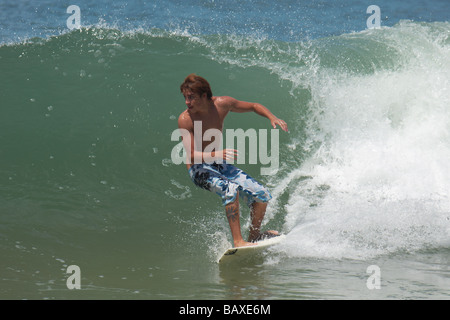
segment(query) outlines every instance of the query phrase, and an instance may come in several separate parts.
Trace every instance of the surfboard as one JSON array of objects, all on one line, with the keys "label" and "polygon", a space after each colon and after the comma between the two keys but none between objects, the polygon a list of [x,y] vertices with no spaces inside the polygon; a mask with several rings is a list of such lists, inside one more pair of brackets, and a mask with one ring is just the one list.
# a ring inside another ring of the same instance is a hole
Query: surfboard
[{"label": "surfboard", "polygon": [[281,235],[279,236],[260,241],[256,245],[252,246],[239,247],[235,248],[236,247],[229,248],[224,252],[218,262],[223,263],[232,261],[237,260],[255,255],[263,251],[267,248],[273,245],[277,244],[281,242],[285,239],[286,235]]}]

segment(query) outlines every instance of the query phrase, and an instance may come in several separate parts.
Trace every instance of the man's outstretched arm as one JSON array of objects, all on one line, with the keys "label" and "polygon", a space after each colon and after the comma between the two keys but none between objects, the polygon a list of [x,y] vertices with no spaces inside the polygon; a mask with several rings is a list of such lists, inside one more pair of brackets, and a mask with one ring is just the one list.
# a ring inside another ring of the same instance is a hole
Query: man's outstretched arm
[{"label": "man's outstretched arm", "polygon": [[278,118],[274,115],[272,113],[269,109],[262,105],[258,103],[254,103],[250,102],[240,101],[231,97],[221,97],[226,101],[224,101],[229,107],[230,111],[235,112],[241,113],[246,112],[254,112],[259,115],[260,115],[269,119],[273,128],[276,128],[277,125],[279,125],[281,129],[287,132],[288,128],[286,122]]}]

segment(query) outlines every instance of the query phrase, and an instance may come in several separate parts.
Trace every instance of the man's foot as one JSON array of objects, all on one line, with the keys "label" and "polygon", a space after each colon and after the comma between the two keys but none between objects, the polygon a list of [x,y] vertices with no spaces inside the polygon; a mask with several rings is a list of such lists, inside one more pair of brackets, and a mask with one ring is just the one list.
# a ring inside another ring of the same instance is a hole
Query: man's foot
[{"label": "man's foot", "polygon": [[249,246],[253,246],[257,244],[252,242],[248,242],[241,240],[243,241],[237,242],[234,243],[234,248],[241,247]]},{"label": "man's foot", "polygon": [[253,243],[271,238],[276,237],[280,235],[278,231],[274,230],[269,230],[251,238],[249,237],[248,241]]}]

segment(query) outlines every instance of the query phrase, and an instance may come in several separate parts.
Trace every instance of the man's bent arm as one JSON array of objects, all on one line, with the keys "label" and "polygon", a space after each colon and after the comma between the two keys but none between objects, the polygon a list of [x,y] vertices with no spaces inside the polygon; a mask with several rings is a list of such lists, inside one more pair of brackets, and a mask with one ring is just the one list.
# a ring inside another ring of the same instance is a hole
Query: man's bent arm
[{"label": "man's bent arm", "polygon": [[235,112],[254,112],[259,115],[265,117],[269,119],[273,128],[276,128],[276,125],[279,125],[283,130],[287,132],[288,130],[287,124],[282,120],[273,115],[271,111],[267,108],[261,104],[236,100],[236,99],[229,97],[223,97],[223,99],[226,99],[228,104],[230,107],[230,111]]}]

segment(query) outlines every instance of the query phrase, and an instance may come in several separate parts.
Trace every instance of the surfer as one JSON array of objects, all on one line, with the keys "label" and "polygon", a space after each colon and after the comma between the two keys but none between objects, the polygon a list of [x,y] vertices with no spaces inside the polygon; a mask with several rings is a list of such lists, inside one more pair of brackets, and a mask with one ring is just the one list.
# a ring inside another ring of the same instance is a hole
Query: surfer
[{"label": "surfer", "polygon": [[[276,117],[264,106],[258,103],[240,101],[228,96],[213,96],[210,86],[206,79],[195,74],[189,74],[179,88],[184,97],[187,108],[178,118],[178,124],[183,140],[183,145],[187,154],[187,168],[192,181],[199,187],[215,193],[221,196],[232,234],[234,247],[250,246],[261,240],[280,235],[276,230],[270,230],[262,233],[260,229],[266,210],[268,202],[272,197],[268,189],[240,169],[226,162],[237,159],[237,150],[233,149],[216,150],[206,147],[215,140],[204,141],[203,137],[205,132],[210,129],[217,130],[222,133],[224,120],[229,112],[254,112],[269,119],[273,128],[280,126],[284,131],[288,131],[286,122]],[[251,209],[251,223],[248,240],[244,240],[241,233],[239,207],[239,192],[246,196],[248,205]],[[195,123],[201,123],[201,150],[195,150],[195,134]]]}]

